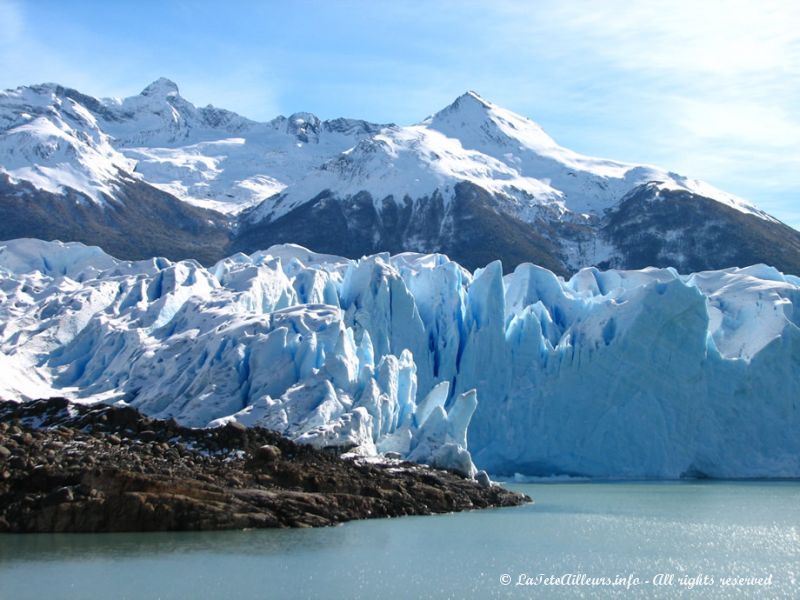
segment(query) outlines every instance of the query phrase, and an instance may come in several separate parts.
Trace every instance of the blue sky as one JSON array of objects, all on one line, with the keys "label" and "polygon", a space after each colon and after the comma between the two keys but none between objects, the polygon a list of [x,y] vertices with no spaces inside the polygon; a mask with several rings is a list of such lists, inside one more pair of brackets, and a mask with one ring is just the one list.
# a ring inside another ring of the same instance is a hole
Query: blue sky
[{"label": "blue sky", "polygon": [[468,89],[540,123],[561,144],[583,153],[657,165],[703,180],[751,201],[800,229],[800,4],[794,0],[630,2],[621,0],[553,2],[388,1],[194,2],[0,0],[0,88],[53,80],[96,96],[130,96],[161,75],[177,81],[183,96],[197,104],[213,103],[259,120],[306,109],[323,117],[347,116],[409,124],[425,118]]}]

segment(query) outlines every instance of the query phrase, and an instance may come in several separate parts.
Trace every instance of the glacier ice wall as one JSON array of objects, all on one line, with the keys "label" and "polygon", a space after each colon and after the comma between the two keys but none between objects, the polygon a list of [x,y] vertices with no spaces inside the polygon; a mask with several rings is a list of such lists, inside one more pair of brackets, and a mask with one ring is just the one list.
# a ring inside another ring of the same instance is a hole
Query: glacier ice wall
[{"label": "glacier ice wall", "polygon": [[800,303],[800,280],[762,265],[682,276],[672,270],[606,271],[584,269],[567,281],[528,263],[504,277],[499,262],[471,274],[443,255],[376,255],[356,261],[316,254],[296,246],[279,246],[248,256],[236,254],[207,269],[192,261],[119,261],[83,245],[17,240],[0,244],[0,395],[20,399],[58,394],[88,401],[124,401],[158,417],[173,417],[190,426],[214,426],[230,420],[267,426],[308,444],[347,446],[362,454],[396,452],[411,459],[474,473],[474,464],[498,474],[674,478],[684,476],[739,477],[800,477]]}]

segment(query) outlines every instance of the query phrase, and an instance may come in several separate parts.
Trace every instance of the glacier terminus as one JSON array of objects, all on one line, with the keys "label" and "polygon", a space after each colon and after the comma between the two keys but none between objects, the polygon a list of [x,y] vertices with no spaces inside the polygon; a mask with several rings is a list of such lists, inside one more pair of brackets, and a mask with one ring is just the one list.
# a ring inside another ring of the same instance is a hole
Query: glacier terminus
[{"label": "glacier terminus", "polygon": [[215,427],[231,421],[268,427],[303,443],[344,448],[354,455],[373,456],[388,453],[473,475],[480,469],[499,475],[647,478],[715,477],[800,477],[800,312],[800,278],[760,265],[683,275],[672,269],[613,270],[583,269],[568,279],[526,262],[505,276],[499,261],[472,273],[441,254],[377,254],[356,260],[315,253],[295,245],[280,245],[250,255],[234,254],[207,268],[192,260],[123,261],[84,244],[17,239],[0,246],[0,367],[3,373],[0,395],[13,400],[62,395],[82,402],[127,403],[150,415],[197,427]]}]

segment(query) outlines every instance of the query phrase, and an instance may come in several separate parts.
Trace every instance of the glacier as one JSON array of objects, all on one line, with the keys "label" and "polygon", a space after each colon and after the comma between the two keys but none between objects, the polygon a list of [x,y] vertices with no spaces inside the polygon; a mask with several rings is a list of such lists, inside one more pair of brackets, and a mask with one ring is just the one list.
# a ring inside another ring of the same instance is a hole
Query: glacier
[{"label": "glacier", "polygon": [[351,260],[285,244],[249,255],[235,254],[207,268],[194,261],[122,261],[82,244],[20,239],[0,243],[0,397],[19,400],[57,395],[83,402],[123,402],[152,415],[195,427],[215,427],[234,420],[248,426],[263,425],[306,444],[341,447],[360,457],[387,454],[476,475],[478,468],[499,475],[612,478],[749,477],[800,477],[800,279],[763,265],[685,275],[668,268],[627,271],[584,269],[567,280],[528,263],[505,275],[499,261],[471,273],[442,254],[381,254]]}]

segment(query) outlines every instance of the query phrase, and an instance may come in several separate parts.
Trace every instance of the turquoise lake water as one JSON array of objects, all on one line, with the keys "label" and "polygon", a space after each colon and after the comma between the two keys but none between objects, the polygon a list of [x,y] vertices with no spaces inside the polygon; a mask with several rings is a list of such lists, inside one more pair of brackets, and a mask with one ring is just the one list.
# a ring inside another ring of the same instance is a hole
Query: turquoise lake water
[{"label": "turquoise lake water", "polygon": [[[326,529],[197,533],[0,536],[0,600],[237,599],[325,598],[329,599],[460,598],[800,598],[800,482],[693,482],[689,483],[572,483],[511,485],[535,498],[535,505],[440,516],[354,522]],[[751,578],[733,587],[730,577]]]}]

